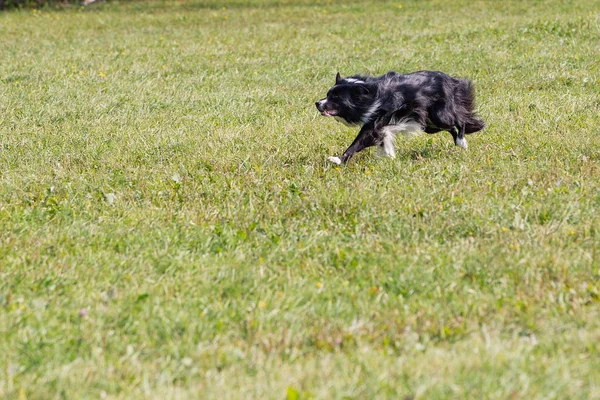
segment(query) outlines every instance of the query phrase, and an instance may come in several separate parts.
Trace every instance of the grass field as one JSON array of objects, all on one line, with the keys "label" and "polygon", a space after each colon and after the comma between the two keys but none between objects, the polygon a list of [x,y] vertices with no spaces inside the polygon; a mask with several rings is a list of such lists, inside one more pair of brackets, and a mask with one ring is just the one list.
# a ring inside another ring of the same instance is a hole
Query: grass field
[{"label": "grass field", "polygon": [[[241,1],[106,3],[83,9],[9,11],[0,16],[0,399],[138,398],[307,399],[583,399],[600,398],[600,1]],[[342,152],[358,132],[318,115],[313,105],[334,82],[335,72],[379,74],[391,70],[435,69],[474,80],[479,110],[489,127],[469,138],[469,151],[454,147],[449,133],[396,141],[396,160],[376,158],[374,150],[360,153],[345,168],[327,164],[325,157]]]}]

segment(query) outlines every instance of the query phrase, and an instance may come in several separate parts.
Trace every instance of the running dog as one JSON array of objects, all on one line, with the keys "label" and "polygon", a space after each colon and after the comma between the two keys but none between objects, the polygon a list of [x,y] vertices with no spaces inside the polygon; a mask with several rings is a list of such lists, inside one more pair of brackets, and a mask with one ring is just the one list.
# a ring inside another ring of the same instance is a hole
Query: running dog
[{"label": "running dog", "polygon": [[341,156],[328,157],[328,161],[338,164],[344,164],[356,153],[371,146],[379,146],[382,153],[387,156],[396,157],[393,142],[396,133],[411,136],[423,131],[430,134],[446,130],[452,135],[455,145],[464,149],[468,147],[464,135],[480,131],[485,127],[484,121],[477,116],[474,110],[474,93],[472,83],[467,80],[453,77],[438,71],[419,71],[408,74],[400,74],[393,71],[378,77],[355,75],[343,78],[337,73],[335,85],[327,92],[327,97],[316,102],[316,107],[323,116],[331,116],[348,125],[361,127],[359,134],[354,141]]}]

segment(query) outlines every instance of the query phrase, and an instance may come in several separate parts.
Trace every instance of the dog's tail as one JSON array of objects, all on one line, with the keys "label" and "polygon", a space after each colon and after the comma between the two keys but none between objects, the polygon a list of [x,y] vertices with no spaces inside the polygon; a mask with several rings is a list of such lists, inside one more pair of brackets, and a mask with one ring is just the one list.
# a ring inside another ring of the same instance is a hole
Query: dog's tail
[{"label": "dog's tail", "polygon": [[486,125],[484,121],[476,116],[475,114],[471,114],[471,115],[468,121],[466,121],[465,128],[465,134],[469,134],[477,132],[485,128]]},{"label": "dog's tail", "polygon": [[479,118],[474,110],[475,104],[475,96],[473,84],[469,81],[465,79],[465,85],[461,85],[461,90],[459,90],[459,97],[461,105],[465,113],[463,118],[465,129],[465,133],[469,134],[477,132],[485,128],[486,124],[481,118]]}]

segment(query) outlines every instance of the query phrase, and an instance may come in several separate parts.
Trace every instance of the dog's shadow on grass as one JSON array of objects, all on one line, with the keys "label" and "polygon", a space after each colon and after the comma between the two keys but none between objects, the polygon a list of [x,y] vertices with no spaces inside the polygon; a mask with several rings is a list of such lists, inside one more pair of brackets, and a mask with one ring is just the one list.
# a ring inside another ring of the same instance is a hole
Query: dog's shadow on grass
[{"label": "dog's shadow on grass", "polygon": [[[452,152],[452,147],[428,141],[427,143],[423,144],[419,147],[400,146],[396,147],[396,160],[416,162],[425,162],[437,159],[447,159]],[[326,146],[322,145],[317,145],[308,149],[306,153],[297,155],[290,155],[284,159],[284,165],[293,166],[311,164],[314,160],[318,164],[325,162],[327,157],[331,155],[337,155],[337,153]],[[348,161],[348,165],[373,161],[377,160],[390,162],[392,160],[380,154],[378,149],[374,147],[365,151],[358,153]],[[315,154],[321,155],[318,159],[313,158]],[[336,166],[328,162],[328,165]]]},{"label": "dog's shadow on grass", "polygon": [[405,152],[401,153],[402,154],[401,158],[408,159],[417,162],[433,158],[434,156],[438,156],[442,153],[438,149],[430,146],[418,149],[411,149]]},{"label": "dog's shadow on grass", "polygon": [[447,158],[449,153],[450,153],[448,148],[442,144],[437,144],[430,138],[425,145],[418,147],[397,148],[397,158],[411,161],[418,162],[441,158]]}]

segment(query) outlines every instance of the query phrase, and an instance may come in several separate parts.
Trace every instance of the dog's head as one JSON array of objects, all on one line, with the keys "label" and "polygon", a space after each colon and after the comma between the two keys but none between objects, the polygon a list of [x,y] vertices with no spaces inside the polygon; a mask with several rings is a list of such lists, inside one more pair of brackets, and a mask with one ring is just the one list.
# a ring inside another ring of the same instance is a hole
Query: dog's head
[{"label": "dog's head", "polygon": [[341,78],[339,72],[336,76],[336,84],[327,92],[327,97],[316,102],[316,107],[322,115],[337,117],[348,124],[360,124],[365,113],[369,108],[369,104],[373,103],[374,95],[373,91],[366,82],[355,78]]}]

